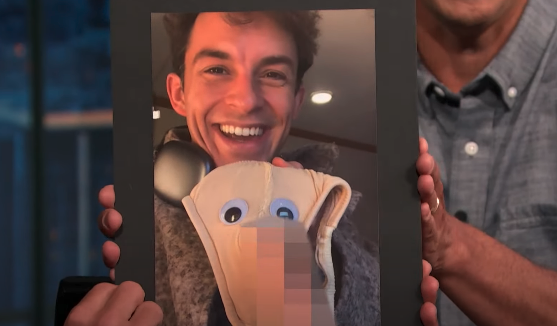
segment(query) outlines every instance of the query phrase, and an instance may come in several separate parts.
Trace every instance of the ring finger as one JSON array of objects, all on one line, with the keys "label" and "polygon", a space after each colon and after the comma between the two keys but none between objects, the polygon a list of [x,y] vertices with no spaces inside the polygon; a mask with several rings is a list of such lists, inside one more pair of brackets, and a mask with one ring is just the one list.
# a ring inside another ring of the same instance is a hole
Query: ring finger
[{"label": "ring finger", "polygon": [[428,204],[431,211],[434,212],[438,209],[439,205],[439,199],[435,190],[435,187],[433,179],[430,175],[421,175],[418,179],[418,190],[420,195],[421,201]]}]

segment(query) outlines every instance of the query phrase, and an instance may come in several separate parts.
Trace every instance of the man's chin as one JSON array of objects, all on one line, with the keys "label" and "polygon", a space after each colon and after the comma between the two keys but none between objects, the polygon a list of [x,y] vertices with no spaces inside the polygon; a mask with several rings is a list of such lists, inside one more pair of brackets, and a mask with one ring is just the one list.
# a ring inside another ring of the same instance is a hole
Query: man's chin
[{"label": "man's chin", "polygon": [[[451,2],[452,6],[444,2],[443,4],[448,6],[440,6],[435,9],[442,20],[446,23],[457,28],[465,29],[470,28],[480,29],[483,27],[488,27],[499,15],[499,13],[502,9],[500,5],[496,2],[490,1],[471,1],[455,0]],[[475,31],[469,31],[472,33]]]}]

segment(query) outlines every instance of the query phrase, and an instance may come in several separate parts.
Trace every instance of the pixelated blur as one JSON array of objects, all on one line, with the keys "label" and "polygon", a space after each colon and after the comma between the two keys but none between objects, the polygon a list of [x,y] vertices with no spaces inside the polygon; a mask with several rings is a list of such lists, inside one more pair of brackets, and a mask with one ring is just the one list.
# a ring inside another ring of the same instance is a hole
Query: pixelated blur
[{"label": "pixelated blur", "polygon": [[298,222],[271,217],[267,217],[245,227],[256,231],[248,233],[257,238],[252,242],[246,237],[241,239],[252,244],[255,248],[247,252],[257,251],[257,300],[254,308],[257,312],[255,325],[284,326],[289,325],[312,326],[335,326],[333,315],[324,290],[321,286],[322,278],[317,272],[313,251],[304,225]]}]

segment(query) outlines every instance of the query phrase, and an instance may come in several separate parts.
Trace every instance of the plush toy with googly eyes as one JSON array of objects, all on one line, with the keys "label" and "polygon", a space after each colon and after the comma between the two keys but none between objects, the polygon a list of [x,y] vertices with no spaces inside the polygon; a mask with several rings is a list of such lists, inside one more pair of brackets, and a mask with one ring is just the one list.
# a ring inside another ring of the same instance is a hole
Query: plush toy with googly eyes
[{"label": "plush toy with googly eyes", "polygon": [[235,326],[276,325],[321,326],[334,326],[334,307],[335,279],[331,251],[331,236],[347,207],[351,196],[351,187],[342,179],[310,170],[277,167],[265,162],[244,161],[219,167],[205,176],[182,202],[201,239],[210,260],[229,321]]}]

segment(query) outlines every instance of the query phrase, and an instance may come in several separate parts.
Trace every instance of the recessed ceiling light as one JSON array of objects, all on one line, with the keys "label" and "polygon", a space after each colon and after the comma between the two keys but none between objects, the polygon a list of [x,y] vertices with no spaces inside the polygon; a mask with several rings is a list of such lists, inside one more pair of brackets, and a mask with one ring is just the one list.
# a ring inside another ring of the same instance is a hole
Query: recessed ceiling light
[{"label": "recessed ceiling light", "polygon": [[311,94],[311,101],[316,104],[325,104],[331,101],[332,97],[332,93],[328,91],[319,91]]}]

